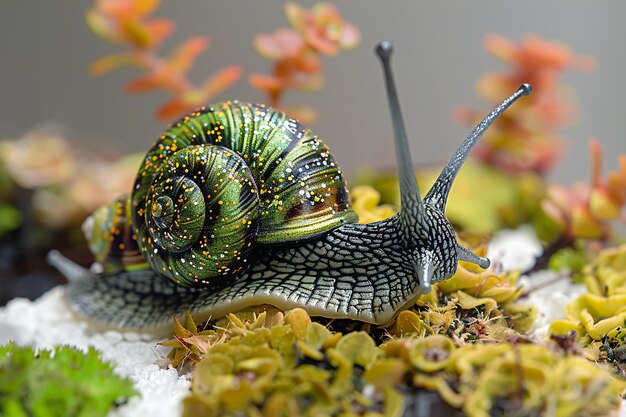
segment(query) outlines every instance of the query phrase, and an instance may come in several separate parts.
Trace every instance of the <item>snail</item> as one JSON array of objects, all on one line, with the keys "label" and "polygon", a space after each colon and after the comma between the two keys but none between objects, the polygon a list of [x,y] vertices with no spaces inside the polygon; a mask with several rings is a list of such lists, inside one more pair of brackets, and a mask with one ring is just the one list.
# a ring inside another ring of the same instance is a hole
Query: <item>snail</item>
[{"label": "snail", "polygon": [[301,307],[313,315],[335,318],[346,318],[377,324],[388,322],[397,312],[411,304],[420,295],[431,292],[431,284],[453,276],[459,259],[487,268],[491,262],[458,245],[452,226],[444,214],[447,197],[456,175],[475,144],[497,117],[521,96],[531,94],[531,87],[525,84],[493,110],[473,129],[422,200],[416,180],[390,65],[392,46],[382,41],[375,50],[381,60],[394,131],[402,210],[392,218],[369,224],[357,224],[342,174],[328,148],[309,130],[279,111],[262,106],[231,101],[198,110],[169,127],[146,155],[131,195],[99,210],[86,222],[87,236],[101,271],[80,267],[56,252],[48,258],[68,279],[67,297],[74,310],[95,320],[122,327],[146,328],[168,324],[172,316],[188,310],[199,318],[216,317],[251,306],[267,304],[283,309]]}]

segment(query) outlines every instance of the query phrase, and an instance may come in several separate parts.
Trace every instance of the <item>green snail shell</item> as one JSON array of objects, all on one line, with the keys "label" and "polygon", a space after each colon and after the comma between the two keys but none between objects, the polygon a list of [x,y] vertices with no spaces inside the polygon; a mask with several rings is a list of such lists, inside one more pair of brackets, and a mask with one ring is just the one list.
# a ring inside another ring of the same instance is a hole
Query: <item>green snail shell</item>
[{"label": "green snail shell", "polygon": [[154,270],[183,285],[192,286],[214,283],[218,276],[233,276],[246,268],[248,258],[258,244],[277,245],[309,239],[346,223],[356,221],[356,215],[351,208],[346,186],[338,166],[326,146],[309,130],[283,113],[260,105],[225,102],[195,112],[173,124],[149,150],[137,175],[132,196],[132,220],[139,248]]}]

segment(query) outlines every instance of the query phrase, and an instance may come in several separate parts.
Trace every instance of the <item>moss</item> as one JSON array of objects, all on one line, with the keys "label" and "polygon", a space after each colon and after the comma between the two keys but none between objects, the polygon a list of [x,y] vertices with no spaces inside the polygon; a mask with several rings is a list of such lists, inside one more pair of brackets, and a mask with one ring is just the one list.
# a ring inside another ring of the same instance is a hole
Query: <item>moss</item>
[{"label": "moss", "polygon": [[[418,395],[422,392],[435,392],[445,403],[462,411],[469,417],[486,417],[494,414],[507,415],[515,411],[517,415],[602,416],[619,407],[619,395],[626,387],[626,383],[612,378],[605,369],[580,357],[568,353],[556,346],[527,343],[520,336],[516,341],[501,341],[497,343],[465,343],[460,339],[443,335],[390,337],[379,346],[367,332],[357,331],[344,334],[332,331],[312,320],[304,310],[296,309],[289,312],[261,313],[250,318],[230,314],[227,323],[210,331],[219,336],[220,342],[210,348],[193,369],[192,393],[184,402],[184,416],[226,416],[230,415],[265,416],[300,415],[307,416],[336,415],[403,416],[408,395]],[[406,311],[397,317],[399,322],[411,323],[414,312]]]},{"label": "moss", "polygon": [[105,416],[112,408],[121,404],[135,394],[130,381],[115,375],[111,366],[100,359],[98,352],[91,348],[85,353],[72,347],[64,346],[57,347],[53,350],[40,350],[36,352],[30,347],[19,347],[11,343],[0,348],[0,415],[19,417],[23,416],[46,417],[88,416],[92,417]]}]

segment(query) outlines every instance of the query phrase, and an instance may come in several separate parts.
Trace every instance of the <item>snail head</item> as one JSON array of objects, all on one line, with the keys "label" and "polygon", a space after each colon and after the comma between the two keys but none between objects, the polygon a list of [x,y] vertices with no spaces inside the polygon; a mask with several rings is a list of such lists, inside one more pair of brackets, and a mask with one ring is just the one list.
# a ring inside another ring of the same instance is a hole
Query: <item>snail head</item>
[{"label": "snail head", "polygon": [[375,49],[376,53],[381,60],[394,133],[401,202],[401,222],[410,247],[415,248],[412,258],[422,294],[430,293],[431,283],[450,277],[455,273],[458,259],[473,263],[483,268],[489,267],[490,263],[489,259],[480,256],[459,245],[452,226],[445,216],[445,208],[448,195],[457,174],[473,148],[491,124],[511,105],[522,96],[526,96],[532,94],[532,87],[528,84],[522,84],[518,90],[496,107],[479,123],[473,129],[443,169],[434,184],[422,200],[415,174],[390,62],[393,49],[389,42],[380,42]]}]

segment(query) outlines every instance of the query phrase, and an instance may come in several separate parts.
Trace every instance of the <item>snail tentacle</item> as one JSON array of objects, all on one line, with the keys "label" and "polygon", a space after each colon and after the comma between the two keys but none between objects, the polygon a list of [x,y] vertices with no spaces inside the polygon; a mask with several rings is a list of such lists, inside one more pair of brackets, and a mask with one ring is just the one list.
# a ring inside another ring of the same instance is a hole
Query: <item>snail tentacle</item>
[{"label": "snail tentacle", "polygon": [[47,254],[46,259],[47,262],[61,272],[69,282],[77,282],[82,280],[86,280],[92,277],[93,274],[87,269],[65,257],[57,250],[52,250]]},{"label": "snail tentacle", "polygon": [[425,200],[435,205],[442,211],[444,211],[449,192],[460,169],[474,147],[486,131],[503,112],[522,96],[529,96],[532,92],[532,87],[528,84],[522,84],[515,93],[514,93],[495,108],[482,120],[472,130],[444,168],[427,194]]},{"label": "snail tentacle", "polygon": [[407,225],[420,227],[420,222],[423,218],[423,213],[424,209],[409,148],[408,140],[399,102],[398,96],[393,75],[391,68],[391,57],[393,49],[389,42],[382,42],[376,46],[375,52],[380,59],[382,65],[388,102],[391,114],[392,124],[394,132],[394,141],[400,190],[401,214]]},{"label": "snail tentacle", "polygon": [[491,263],[489,259],[485,257],[482,257],[478,255],[459,245],[456,246],[458,258],[460,260],[476,264],[477,265],[484,269],[488,268]]},{"label": "snail tentacle", "polygon": [[[390,62],[392,51],[391,45],[387,42],[382,42],[375,48],[382,64],[387,94],[395,135],[395,147],[401,198],[401,215],[404,220],[407,235],[418,235],[418,240],[426,240],[423,245],[417,247],[420,254],[418,263],[414,265],[418,278],[420,287],[424,293],[430,292],[429,277],[433,268],[433,252],[440,252],[434,257],[446,261],[443,266],[451,276],[456,270],[456,261],[459,256],[484,268],[489,266],[490,261],[466,250],[460,250],[453,232],[451,237],[449,223],[443,214],[450,189],[457,174],[473,148],[493,122],[511,105],[521,97],[531,94],[533,88],[528,84],[524,84],[514,93],[489,113],[470,133],[443,169],[440,175],[423,200],[420,197],[399,104]],[[434,222],[435,218],[427,215],[429,211],[426,207],[432,207],[431,213],[440,212],[440,219]]]}]

